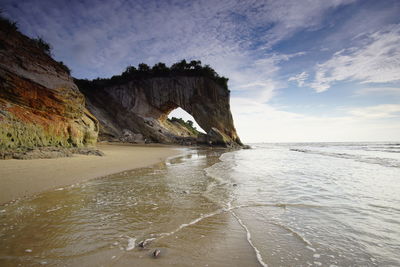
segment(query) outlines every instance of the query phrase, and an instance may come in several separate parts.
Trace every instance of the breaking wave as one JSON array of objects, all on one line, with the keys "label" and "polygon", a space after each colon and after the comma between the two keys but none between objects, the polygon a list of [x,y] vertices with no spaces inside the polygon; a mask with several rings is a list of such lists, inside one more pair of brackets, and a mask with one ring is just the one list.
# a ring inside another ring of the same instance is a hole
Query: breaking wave
[{"label": "breaking wave", "polygon": [[325,156],[338,158],[345,159],[349,159],[354,160],[360,162],[371,164],[376,164],[381,165],[387,167],[392,167],[399,168],[400,166],[400,161],[396,159],[390,158],[376,157],[372,157],[361,155],[352,154],[344,153],[339,153],[322,151],[305,149],[293,148],[289,150],[291,151],[303,153],[320,155]]}]

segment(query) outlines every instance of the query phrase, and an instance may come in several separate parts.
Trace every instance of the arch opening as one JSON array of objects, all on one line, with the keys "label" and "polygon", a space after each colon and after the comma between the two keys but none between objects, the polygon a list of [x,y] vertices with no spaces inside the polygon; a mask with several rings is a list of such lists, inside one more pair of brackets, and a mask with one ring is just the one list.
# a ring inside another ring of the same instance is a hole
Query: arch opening
[{"label": "arch opening", "polygon": [[188,126],[193,128],[199,132],[205,134],[206,132],[201,128],[192,115],[191,115],[183,109],[179,107],[178,107],[174,109],[168,114],[168,120],[171,122],[181,119],[184,120],[182,121],[188,125]]}]

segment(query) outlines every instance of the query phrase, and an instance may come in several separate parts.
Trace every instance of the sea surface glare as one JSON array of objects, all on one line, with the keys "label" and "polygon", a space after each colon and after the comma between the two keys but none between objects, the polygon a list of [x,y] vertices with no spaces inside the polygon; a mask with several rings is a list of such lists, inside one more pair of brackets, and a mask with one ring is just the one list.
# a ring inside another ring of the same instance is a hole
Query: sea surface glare
[{"label": "sea surface glare", "polygon": [[[212,149],[196,150],[186,150],[184,156],[170,159],[153,167],[133,170],[46,192],[27,199],[23,199],[0,206],[0,266],[132,266],[332,266],[400,266],[400,143],[292,143],[288,144],[252,144],[253,149],[232,151]],[[157,249],[161,250],[159,256],[153,259],[152,254]],[[147,240],[145,248],[137,247],[143,240]]]}]

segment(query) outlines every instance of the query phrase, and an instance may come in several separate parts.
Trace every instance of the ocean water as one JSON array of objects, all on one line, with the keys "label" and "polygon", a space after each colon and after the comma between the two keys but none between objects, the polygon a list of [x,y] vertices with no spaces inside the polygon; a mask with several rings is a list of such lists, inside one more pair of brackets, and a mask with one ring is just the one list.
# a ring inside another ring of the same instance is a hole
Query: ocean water
[{"label": "ocean water", "polygon": [[[252,144],[253,149],[232,151],[214,149],[186,150],[184,155],[149,168],[133,170],[50,191],[0,206],[0,266],[140,266],[376,266],[400,266],[400,143],[293,143],[289,144]],[[162,252],[156,259],[151,256],[156,248]],[[149,244],[143,249],[138,247],[138,243],[144,240]]]},{"label": "ocean water", "polygon": [[260,253],[264,262],[272,266],[305,266],[309,265],[332,266],[400,266],[400,143],[316,143],[312,144],[256,144],[253,150],[245,150],[223,154],[220,162],[207,169],[215,176],[239,185],[232,195],[232,206],[245,206],[234,211],[247,227],[253,238],[253,243]]}]

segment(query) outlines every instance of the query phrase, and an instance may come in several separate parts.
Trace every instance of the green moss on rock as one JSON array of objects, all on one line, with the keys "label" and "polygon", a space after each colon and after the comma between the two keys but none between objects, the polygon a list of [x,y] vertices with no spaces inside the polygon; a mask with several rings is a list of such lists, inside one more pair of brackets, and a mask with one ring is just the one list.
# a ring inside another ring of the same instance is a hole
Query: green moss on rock
[{"label": "green moss on rock", "polygon": [[7,150],[21,148],[30,148],[50,146],[57,147],[79,147],[95,145],[97,140],[97,132],[92,129],[95,127],[84,127],[75,122],[65,123],[58,123],[50,124],[47,130],[43,126],[35,124],[22,122],[15,119],[7,119],[3,118],[0,122],[0,150]]}]

